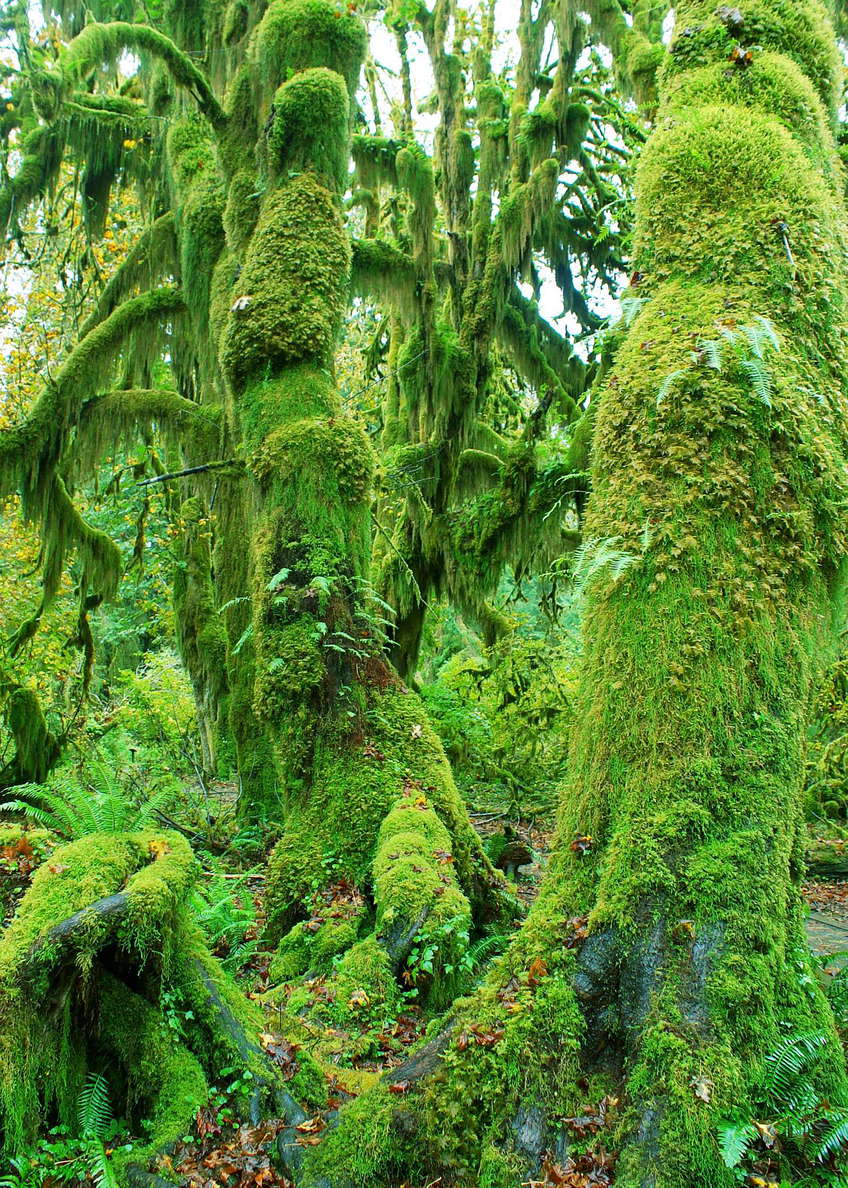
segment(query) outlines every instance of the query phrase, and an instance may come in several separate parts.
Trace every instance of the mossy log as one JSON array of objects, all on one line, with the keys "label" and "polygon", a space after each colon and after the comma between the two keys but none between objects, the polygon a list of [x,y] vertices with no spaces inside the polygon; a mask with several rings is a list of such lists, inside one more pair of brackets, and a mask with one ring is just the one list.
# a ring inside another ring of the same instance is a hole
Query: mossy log
[{"label": "mossy log", "polygon": [[73,1125],[76,1099],[89,1071],[105,1071],[113,1100],[133,1125],[146,1117],[149,1132],[143,1142],[116,1158],[116,1167],[126,1183],[154,1183],[147,1166],[189,1129],[198,1109],[207,1103],[209,1085],[223,1067],[235,1066],[251,1072],[253,1091],[244,1106],[254,1120],[285,1108],[283,1088],[257,1042],[262,1020],[209,953],[185,906],[198,870],[189,845],[177,834],[94,834],[56,850],[39,870],[0,942],[0,1017],[2,1021],[0,1093],[0,1135],[4,1152],[14,1154],[51,1121]]},{"label": "mossy log", "polygon": [[848,844],[841,842],[821,842],[811,845],[805,852],[805,870],[807,877],[816,878],[842,880],[848,878]]}]

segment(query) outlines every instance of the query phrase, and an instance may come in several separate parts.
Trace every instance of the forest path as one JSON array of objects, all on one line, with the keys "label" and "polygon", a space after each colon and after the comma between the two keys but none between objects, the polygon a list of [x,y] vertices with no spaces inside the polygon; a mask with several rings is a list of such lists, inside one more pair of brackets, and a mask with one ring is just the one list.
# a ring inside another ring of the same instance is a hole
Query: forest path
[{"label": "forest path", "polygon": [[806,923],[807,938],[815,956],[833,958],[825,967],[825,972],[832,976],[840,969],[848,966],[848,881],[819,881],[809,880],[802,885],[804,898],[810,908],[810,914]]}]

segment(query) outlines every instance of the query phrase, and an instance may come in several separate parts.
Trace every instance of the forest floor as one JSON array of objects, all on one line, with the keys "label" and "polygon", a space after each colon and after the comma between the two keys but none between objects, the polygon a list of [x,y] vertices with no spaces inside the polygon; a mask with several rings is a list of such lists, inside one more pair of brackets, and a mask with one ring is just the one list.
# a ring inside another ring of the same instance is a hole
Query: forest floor
[{"label": "forest floor", "polygon": [[[258,1126],[231,1127],[219,1105],[199,1111],[194,1134],[179,1144],[161,1171],[188,1188],[289,1188],[290,1183],[278,1169],[276,1146],[284,1122],[271,1119]],[[377,1076],[402,1063],[423,1033],[425,1019],[413,1000],[397,1018],[375,1025],[361,1035],[339,1035],[339,1054],[359,1048],[363,1055],[341,1060],[337,1076],[329,1084],[329,1107],[298,1127],[297,1142],[307,1146],[319,1141],[332,1113],[357,1090],[351,1082],[363,1074]],[[811,878],[803,884],[803,896],[808,906],[807,937],[823,978],[829,980],[848,964],[848,882]],[[520,821],[499,812],[472,812],[472,820],[484,845],[504,831],[510,840],[512,857],[518,859],[517,893],[529,909],[535,899],[547,865],[553,831],[540,819]],[[238,977],[249,994],[261,1003],[267,990],[270,955],[262,944],[264,881],[260,865],[249,872],[218,875],[226,879],[238,880],[242,895],[253,904],[252,944],[242,961],[234,954]],[[42,856],[25,841],[0,851],[0,920],[10,918]],[[280,1023],[273,1007],[266,1003],[266,1032],[260,1039],[284,1072],[296,1069],[296,1046],[279,1033]],[[228,958],[228,948],[224,937],[217,956]],[[323,979],[315,979],[315,995],[321,995]],[[215,788],[219,801],[226,789]]]},{"label": "forest floor", "polygon": [[807,881],[802,885],[803,896],[810,910],[806,925],[807,937],[814,955],[821,958],[832,958],[823,967],[825,974],[833,975],[841,968],[848,964],[848,882]]}]

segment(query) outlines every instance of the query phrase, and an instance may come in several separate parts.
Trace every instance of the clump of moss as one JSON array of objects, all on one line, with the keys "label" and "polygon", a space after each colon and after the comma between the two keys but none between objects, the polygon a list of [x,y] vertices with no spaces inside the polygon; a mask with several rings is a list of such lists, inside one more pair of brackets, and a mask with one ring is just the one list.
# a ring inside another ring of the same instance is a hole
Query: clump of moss
[{"label": "clump of moss", "polygon": [[223,222],[229,250],[240,257],[249,243],[259,217],[261,201],[261,194],[258,188],[255,174],[247,170],[239,170],[231,180],[228,187],[226,205],[223,215]]},{"label": "clump of moss", "polygon": [[[148,1144],[121,1156],[121,1165],[148,1159],[187,1130],[198,1108],[206,1101],[208,1080],[235,1063],[250,1071],[258,1087],[269,1084],[269,1071],[256,1040],[262,1020],[209,953],[184,907],[198,870],[190,848],[180,834],[100,834],[58,848],[37,872],[0,944],[0,1070],[0,1115],[5,1153],[13,1154],[30,1141],[44,1118],[57,1115],[62,1124],[73,1124],[76,1098],[90,1064],[110,1067],[115,1095],[124,1094],[129,1119],[149,1119]],[[179,1012],[180,1027],[168,1027],[168,1013]]]},{"label": "clump of moss", "polygon": [[[308,894],[312,871],[331,856],[337,873],[359,886],[369,885],[379,829],[407,783],[414,797],[425,788],[429,814],[418,813],[423,828],[436,815],[449,834],[450,845],[432,847],[452,852],[451,870],[466,896],[477,907],[503,884],[491,871],[465,813],[441,747],[426,719],[419,698],[393,682],[370,690],[364,737],[353,737],[341,732],[329,732],[318,738],[313,763],[313,781],[308,801],[292,796],[284,834],[269,859],[267,904],[269,928],[278,932]],[[344,851],[336,853],[337,837],[345,837]]]},{"label": "clump of moss", "polygon": [[[467,951],[471,924],[471,907],[451,868],[454,862],[450,835],[424,795],[410,787],[388,812],[380,827],[373,867],[374,897],[377,908],[376,929],[391,950],[399,948],[404,960],[410,964],[415,977],[435,1006],[452,1000],[462,982],[463,959]],[[416,955],[409,961],[410,952]]]},{"label": "clump of moss", "polygon": [[299,72],[319,68],[326,68],[341,76],[350,95],[355,94],[361,64],[365,56],[366,42],[364,25],[355,13],[342,11],[328,0],[275,0],[268,8],[256,32],[252,47],[256,68],[264,79],[268,79],[275,87]]},{"label": "clump of moss", "polygon": [[289,180],[285,186],[267,199],[247,252],[221,345],[221,361],[236,392],[242,391],[247,379],[284,366],[308,361],[329,368],[346,301],[350,253],[336,204],[328,191],[310,174]]},{"label": "clump of moss", "polygon": [[275,171],[310,171],[327,180],[333,190],[342,190],[346,178],[349,146],[349,109],[348,92],[344,79],[335,71],[325,68],[316,68],[300,72],[281,85],[274,96],[273,123],[267,137]]}]

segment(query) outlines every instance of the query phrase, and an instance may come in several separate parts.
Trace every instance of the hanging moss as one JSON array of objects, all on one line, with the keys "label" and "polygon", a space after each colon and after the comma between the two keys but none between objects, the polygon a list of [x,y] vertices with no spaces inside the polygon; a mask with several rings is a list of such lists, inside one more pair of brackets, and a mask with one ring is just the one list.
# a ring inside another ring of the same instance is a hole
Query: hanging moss
[{"label": "hanging moss", "polygon": [[[215,151],[206,123],[198,116],[174,122],[168,130],[167,145],[169,164],[174,183],[182,282],[187,306],[191,317],[203,328],[208,324],[210,296],[213,272],[224,245],[223,219],[225,199],[224,189],[218,173]],[[211,373],[215,362],[210,359],[208,364]]]},{"label": "hanging moss", "polygon": [[175,568],[172,593],[177,637],[180,654],[193,685],[205,771],[216,775],[218,742],[226,711],[227,678],[226,673],[227,640],[224,622],[218,611],[212,579],[211,536],[207,510],[201,498],[195,497],[182,503],[178,518],[183,529],[181,555]]},{"label": "hanging moss", "polygon": [[38,126],[27,133],[20,146],[21,160],[15,173],[0,190],[0,226],[5,234],[11,224],[36,198],[44,195],[56,179],[64,150],[64,143],[59,129],[51,126]]},{"label": "hanging moss", "polygon": [[139,236],[122,263],[107,281],[92,311],[79,330],[82,339],[113,312],[132,292],[136,287],[149,288],[177,269],[177,247],[175,233],[175,221],[173,213],[168,212],[158,218]]},{"label": "hanging moss", "polygon": [[6,699],[5,712],[6,724],[14,740],[15,752],[14,758],[0,771],[0,786],[6,788],[26,783],[41,784],[55,765],[61,753],[62,740],[51,731],[46,720],[36,691],[30,687],[20,686],[11,691]]},{"label": "hanging moss", "polygon": [[398,141],[379,136],[359,134],[352,137],[351,144],[351,153],[359,181],[367,189],[378,189],[381,185],[393,187],[397,185],[397,154],[403,146]]},{"label": "hanging moss", "polygon": [[161,59],[168,67],[177,83],[190,91],[197,99],[200,109],[215,126],[224,122],[223,112],[205,76],[185,53],[166,35],[147,24],[116,21],[107,23],[92,23],[87,25],[64,51],[63,66],[69,73],[80,76],[115,61],[127,50],[143,51]]}]

